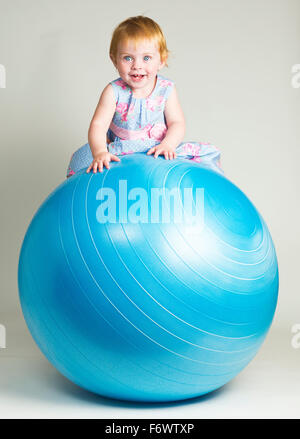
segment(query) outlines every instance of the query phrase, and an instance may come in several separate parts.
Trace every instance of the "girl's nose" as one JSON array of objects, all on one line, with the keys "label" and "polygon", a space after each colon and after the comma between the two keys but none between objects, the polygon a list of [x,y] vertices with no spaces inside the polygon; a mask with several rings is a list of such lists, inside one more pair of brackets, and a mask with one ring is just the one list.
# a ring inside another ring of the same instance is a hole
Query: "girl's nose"
[{"label": "girl's nose", "polygon": [[138,58],[134,60],[132,67],[138,69],[142,67],[142,61]]}]

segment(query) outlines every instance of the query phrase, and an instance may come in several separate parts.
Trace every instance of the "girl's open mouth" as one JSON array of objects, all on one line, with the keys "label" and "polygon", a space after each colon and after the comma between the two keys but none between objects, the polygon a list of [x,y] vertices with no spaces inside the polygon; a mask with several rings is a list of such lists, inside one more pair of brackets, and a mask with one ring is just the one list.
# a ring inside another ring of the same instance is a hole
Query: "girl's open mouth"
[{"label": "girl's open mouth", "polygon": [[138,82],[142,80],[145,75],[131,75],[131,77],[134,81]]}]

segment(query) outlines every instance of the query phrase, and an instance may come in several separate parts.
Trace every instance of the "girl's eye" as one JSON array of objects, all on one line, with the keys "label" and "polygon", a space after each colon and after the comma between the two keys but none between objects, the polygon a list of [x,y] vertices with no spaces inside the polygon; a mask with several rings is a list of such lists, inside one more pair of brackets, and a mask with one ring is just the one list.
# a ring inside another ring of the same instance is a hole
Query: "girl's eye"
[{"label": "girl's eye", "polygon": [[[131,61],[132,59],[132,57],[128,55],[126,56],[124,56],[124,60],[127,61]],[[152,57],[147,55],[145,56],[144,57],[144,61],[149,61],[151,58]]]}]

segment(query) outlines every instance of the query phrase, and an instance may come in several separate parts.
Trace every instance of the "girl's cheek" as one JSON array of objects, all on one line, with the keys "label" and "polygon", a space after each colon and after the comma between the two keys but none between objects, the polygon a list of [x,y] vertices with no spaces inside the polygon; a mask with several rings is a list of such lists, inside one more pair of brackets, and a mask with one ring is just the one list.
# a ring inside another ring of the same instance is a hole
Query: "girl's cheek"
[{"label": "girl's cheek", "polygon": [[124,62],[121,62],[121,65],[123,69],[125,69],[129,67],[130,65],[130,63],[126,62],[122,61]]}]

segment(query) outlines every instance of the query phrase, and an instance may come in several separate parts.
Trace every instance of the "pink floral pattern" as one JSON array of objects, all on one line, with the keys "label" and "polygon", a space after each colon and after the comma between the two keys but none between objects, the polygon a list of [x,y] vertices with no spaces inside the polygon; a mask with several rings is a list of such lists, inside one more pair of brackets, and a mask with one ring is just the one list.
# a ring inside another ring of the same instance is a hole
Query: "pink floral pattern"
[{"label": "pink floral pattern", "polygon": [[149,137],[159,141],[163,140],[167,132],[167,128],[165,124],[161,123],[157,123],[153,125],[149,132]]},{"label": "pink floral pattern", "polygon": [[125,122],[126,121],[127,121],[129,116],[133,114],[134,110],[134,105],[135,104],[131,103],[128,109],[128,103],[119,103],[116,107],[116,112],[120,113],[121,115],[121,121]]},{"label": "pink floral pattern", "polygon": [[128,105],[127,103],[121,103],[123,102],[119,103],[118,104],[116,107],[116,112],[120,112],[118,113],[123,114],[127,111]]},{"label": "pink floral pattern", "polygon": [[68,167],[67,177],[69,177],[76,174],[75,173],[75,172],[69,168]]},{"label": "pink floral pattern", "polygon": [[164,97],[162,96],[157,96],[154,98],[147,98],[146,101],[146,108],[154,112],[155,111],[160,110],[164,102]]},{"label": "pink floral pattern", "polygon": [[124,152],[126,151],[121,152],[121,156],[122,155],[132,154],[136,151],[132,150],[127,150],[129,151]]},{"label": "pink floral pattern", "polygon": [[118,137],[123,140],[136,140],[141,139],[139,140],[154,139],[160,141],[165,137],[167,130],[166,124],[160,122],[153,124],[147,124],[143,129],[135,130],[130,130],[117,126],[111,121],[110,128],[114,134]]},{"label": "pink floral pattern", "polygon": [[115,84],[119,86],[124,90],[128,87],[126,83],[121,79],[118,80],[114,83],[117,83]]},{"label": "pink floral pattern", "polygon": [[196,145],[191,143],[186,143],[184,146],[184,151],[189,155],[195,156],[199,156],[201,149],[201,145],[199,144]]},{"label": "pink floral pattern", "polygon": [[160,80],[160,84],[162,87],[166,87],[171,86],[173,85],[171,81],[167,80]]}]

